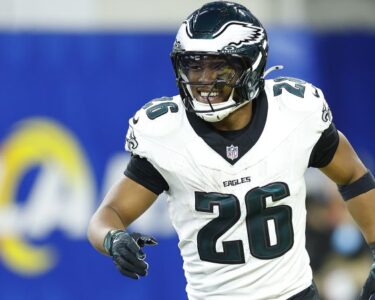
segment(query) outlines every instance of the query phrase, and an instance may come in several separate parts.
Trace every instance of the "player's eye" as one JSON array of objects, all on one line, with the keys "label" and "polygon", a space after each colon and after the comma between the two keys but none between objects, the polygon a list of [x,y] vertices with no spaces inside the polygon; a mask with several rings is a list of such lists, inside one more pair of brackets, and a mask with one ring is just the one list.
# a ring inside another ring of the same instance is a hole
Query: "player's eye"
[{"label": "player's eye", "polygon": [[212,70],[219,71],[225,70],[228,66],[223,62],[218,62],[210,64],[210,67]]},{"label": "player's eye", "polygon": [[198,71],[202,70],[202,66],[199,64],[198,64],[194,63],[196,64],[191,64],[189,67],[189,69],[194,71]]}]

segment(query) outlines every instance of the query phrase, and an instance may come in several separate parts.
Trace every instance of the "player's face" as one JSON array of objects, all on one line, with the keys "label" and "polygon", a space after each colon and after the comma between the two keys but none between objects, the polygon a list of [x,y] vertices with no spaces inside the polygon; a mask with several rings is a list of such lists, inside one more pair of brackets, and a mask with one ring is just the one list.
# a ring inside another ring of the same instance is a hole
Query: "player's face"
[{"label": "player's face", "polygon": [[241,74],[241,66],[235,62],[230,62],[224,58],[216,56],[204,55],[198,55],[196,56],[188,56],[184,58],[185,74],[189,83],[192,96],[198,101],[205,103],[209,102],[212,104],[227,101],[232,91],[233,86],[239,78],[239,74]]}]

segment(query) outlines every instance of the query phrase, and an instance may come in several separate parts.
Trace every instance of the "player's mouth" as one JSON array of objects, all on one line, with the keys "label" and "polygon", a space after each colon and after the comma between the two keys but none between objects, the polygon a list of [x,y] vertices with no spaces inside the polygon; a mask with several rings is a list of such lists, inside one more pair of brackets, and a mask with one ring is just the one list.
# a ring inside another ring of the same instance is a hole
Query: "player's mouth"
[{"label": "player's mouth", "polygon": [[218,103],[223,101],[223,93],[217,90],[208,91],[204,90],[198,90],[197,93],[198,99],[197,99],[198,101],[208,103],[208,102],[213,103]]}]

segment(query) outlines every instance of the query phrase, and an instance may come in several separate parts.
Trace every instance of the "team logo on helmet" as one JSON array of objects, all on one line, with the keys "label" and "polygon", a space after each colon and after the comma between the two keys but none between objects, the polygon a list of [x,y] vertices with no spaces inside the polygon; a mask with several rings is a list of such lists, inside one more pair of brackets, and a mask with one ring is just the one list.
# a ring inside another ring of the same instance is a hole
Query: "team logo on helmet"
[{"label": "team logo on helmet", "polygon": [[223,33],[221,32],[228,31],[226,35],[231,36],[231,42],[227,46],[223,47],[222,51],[225,52],[227,51],[232,53],[234,49],[238,49],[243,45],[250,45],[260,43],[265,37],[264,29],[255,25],[247,23],[235,22],[230,22],[223,26],[222,31],[214,35],[216,37]]},{"label": "team logo on helmet", "polygon": [[230,145],[232,146],[227,146],[226,148],[226,152],[227,158],[232,160],[232,161],[238,158],[238,146]]},{"label": "team logo on helmet", "polygon": [[178,33],[174,46],[176,51],[182,48],[187,51],[199,51],[203,50],[208,51],[219,51],[225,53],[234,53],[243,46],[253,45],[261,42],[266,38],[266,34],[263,28],[250,23],[235,21],[231,21],[224,24],[218,31],[213,34],[211,39],[196,39],[191,30],[189,22],[185,21],[182,25]]}]

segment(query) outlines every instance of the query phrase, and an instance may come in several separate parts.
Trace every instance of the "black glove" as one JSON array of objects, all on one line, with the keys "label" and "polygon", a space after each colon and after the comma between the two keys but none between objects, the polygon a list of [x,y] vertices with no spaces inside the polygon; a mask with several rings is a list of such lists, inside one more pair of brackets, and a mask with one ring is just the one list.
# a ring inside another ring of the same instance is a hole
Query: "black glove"
[{"label": "black glove", "polygon": [[359,300],[375,300],[375,263],[374,263],[371,268],[370,273],[362,289],[361,293],[359,297]]},{"label": "black glove", "polygon": [[147,275],[148,264],[144,261],[146,256],[142,249],[146,245],[156,245],[157,241],[153,237],[140,234],[141,233],[131,233],[121,230],[109,231],[104,240],[104,247],[111,256],[115,265],[122,274],[133,279],[139,279],[139,277]]}]

